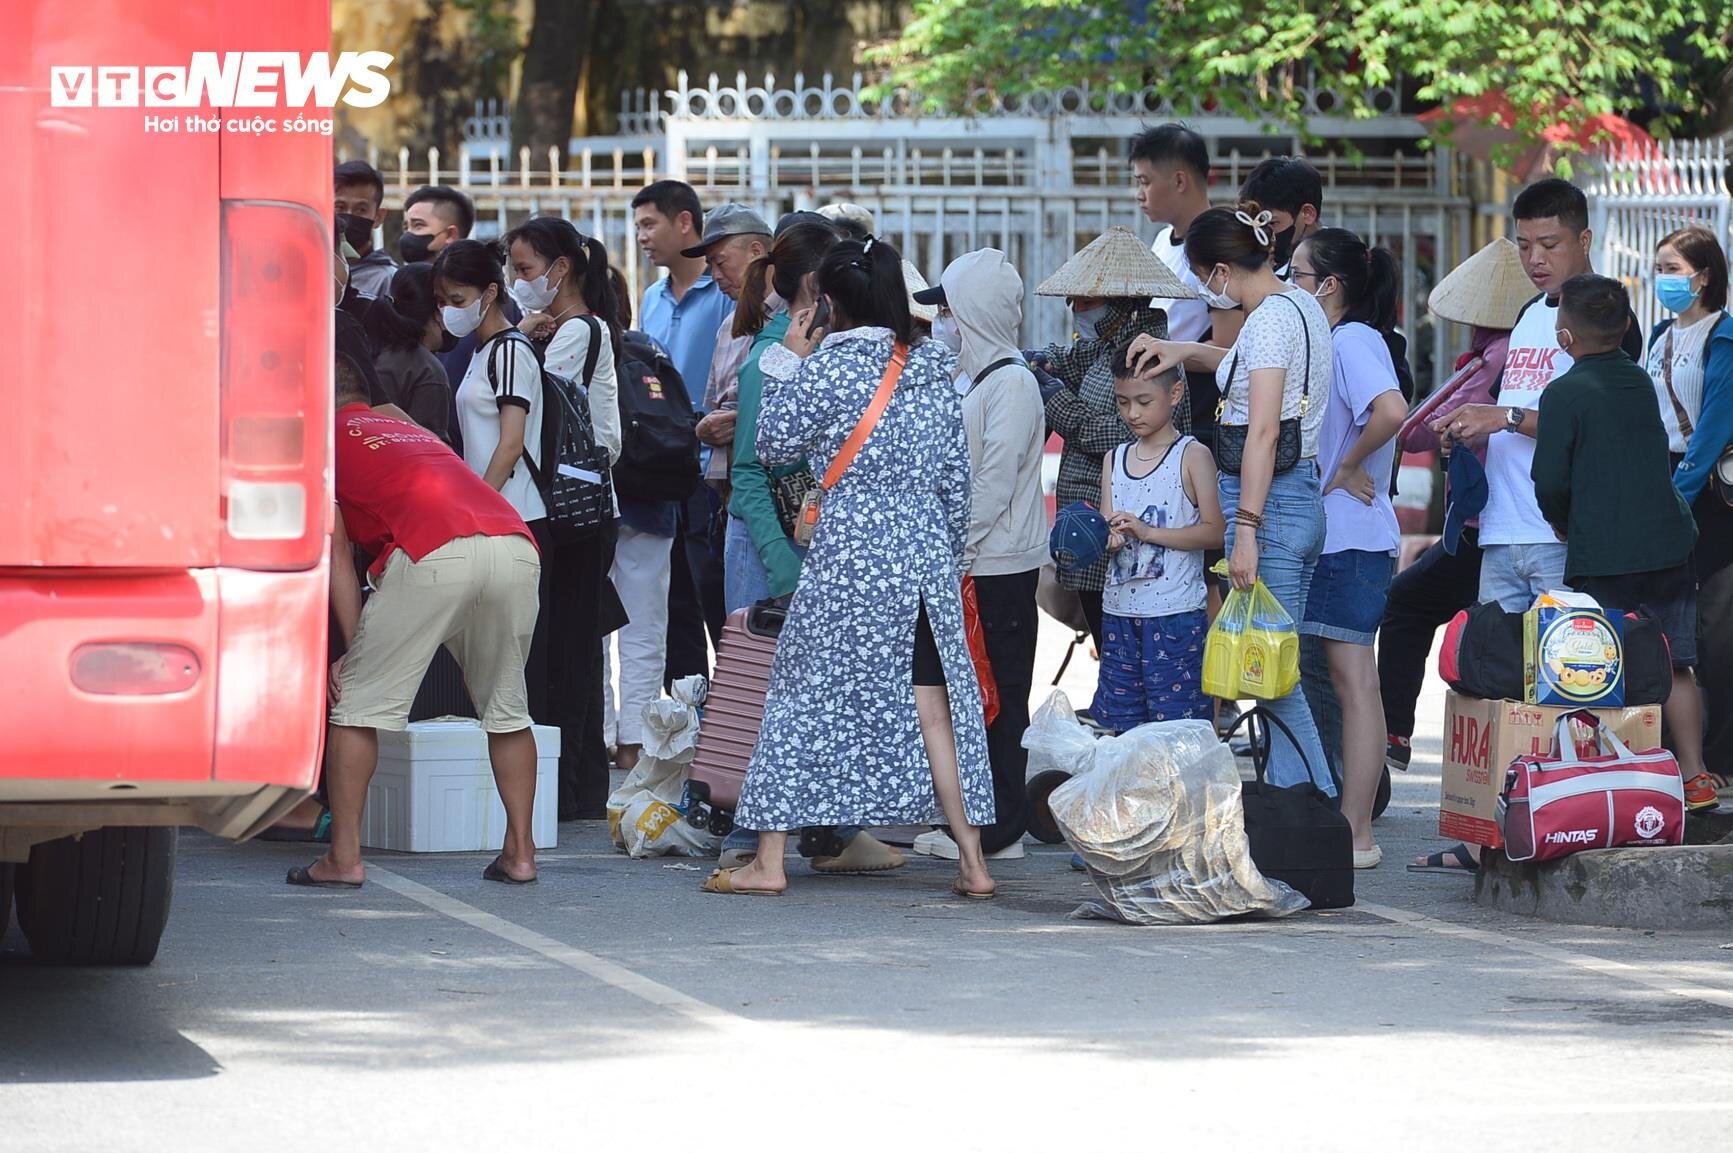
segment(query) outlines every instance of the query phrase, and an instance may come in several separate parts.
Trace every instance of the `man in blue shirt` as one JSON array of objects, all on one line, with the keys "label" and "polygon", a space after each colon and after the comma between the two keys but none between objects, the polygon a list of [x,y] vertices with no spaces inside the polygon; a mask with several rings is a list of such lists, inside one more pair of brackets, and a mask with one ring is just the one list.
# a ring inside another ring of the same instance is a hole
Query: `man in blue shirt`
[{"label": "man in blue shirt", "polygon": [[[662,180],[645,187],[631,201],[638,242],[652,263],[667,270],[667,275],[647,289],[639,312],[641,328],[666,349],[699,408],[717,343],[718,330],[735,306],[709,274],[702,250],[703,210],[695,190],[681,181]],[[682,545],[671,558],[665,672],[667,682],[689,675],[710,675],[708,640],[719,643],[723,619],[722,568],[711,538],[716,517],[711,488],[701,485],[677,512],[677,542]]]}]

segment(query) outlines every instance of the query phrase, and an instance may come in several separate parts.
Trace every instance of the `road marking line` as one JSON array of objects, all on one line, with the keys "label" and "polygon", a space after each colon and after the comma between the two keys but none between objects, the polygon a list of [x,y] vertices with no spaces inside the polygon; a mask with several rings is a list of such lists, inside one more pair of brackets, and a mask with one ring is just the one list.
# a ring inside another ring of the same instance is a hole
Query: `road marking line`
[{"label": "road marking line", "polygon": [[621,991],[707,1027],[731,1031],[752,1024],[749,1020],[714,1006],[634,972],[614,962],[536,932],[412,880],[377,864],[368,864],[367,880],[409,899],[437,913],[531,951]]},{"label": "road marking line", "polygon": [[1497,932],[1460,925],[1401,909],[1374,903],[1358,902],[1353,907],[1394,923],[1530,955],[1537,958],[1639,985],[1673,996],[1733,1008],[1733,989],[1682,983],[1627,963],[1575,952],[1539,942],[1526,941]]}]

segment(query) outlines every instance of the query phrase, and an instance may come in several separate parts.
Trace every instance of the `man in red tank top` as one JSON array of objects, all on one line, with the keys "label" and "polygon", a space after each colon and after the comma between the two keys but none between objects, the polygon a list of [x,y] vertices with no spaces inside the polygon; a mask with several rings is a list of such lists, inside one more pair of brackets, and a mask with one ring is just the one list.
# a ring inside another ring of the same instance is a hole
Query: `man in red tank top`
[{"label": "man in red tank top", "polygon": [[[438,646],[446,645],[458,663],[489,740],[490,759],[508,820],[503,850],[483,876],[506,883],[528,883],[536,878],[531,822],[535,788],[536,756],[523,669],[538,611],[539,556],[530,532],[511,505],[436,437],[418,426],[371,410],[361,374],[347,358],[338,356],[335,467],[338,511],[333,532],[332,606],[348,651],[331,666],[326,786],[332,815],[330,851],[311,865],[289,870],[289,884],[358,887],[364,879],[359,837],[367,789],[378,760],[377,729],[404,730],[414,697]],[[367,571],[373,591],[364,608],[354,567],[347,562],[350,540],[374,558]]]}]

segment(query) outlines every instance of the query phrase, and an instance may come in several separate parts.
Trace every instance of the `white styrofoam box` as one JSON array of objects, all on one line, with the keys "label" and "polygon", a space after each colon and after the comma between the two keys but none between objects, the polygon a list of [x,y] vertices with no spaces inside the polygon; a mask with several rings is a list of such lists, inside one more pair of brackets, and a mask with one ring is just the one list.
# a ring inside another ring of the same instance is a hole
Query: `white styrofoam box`
[{"label": "white styrofoam box", "polygon": [[[379,731],[379,763],[368,789],[362,843],[369,848],[414,852],[480,851],[502,847],[507,818],[496,788],[488,753],[487,735],[475,720],[453,719],[412,722],[403,732]],[[554,848],[557,842],[557,785],[560,732],[556,727],[536,725],[532,728],[537,748],[537,777],[532,832],[537,848]]]}]

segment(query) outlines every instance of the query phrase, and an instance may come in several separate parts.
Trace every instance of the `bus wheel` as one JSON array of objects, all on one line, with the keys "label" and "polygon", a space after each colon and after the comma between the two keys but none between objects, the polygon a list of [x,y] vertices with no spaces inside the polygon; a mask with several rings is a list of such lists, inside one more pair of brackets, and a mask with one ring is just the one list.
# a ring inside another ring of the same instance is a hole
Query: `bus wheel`
[{"label": "bus wheel", "polygon": [[110,827],[33,846],[28,863],[17,870],[16,893],[19,921],[36,961],[77,965],[147,965],[154,959],[167,918],[172,892],[178,830],[173,828]]}]

